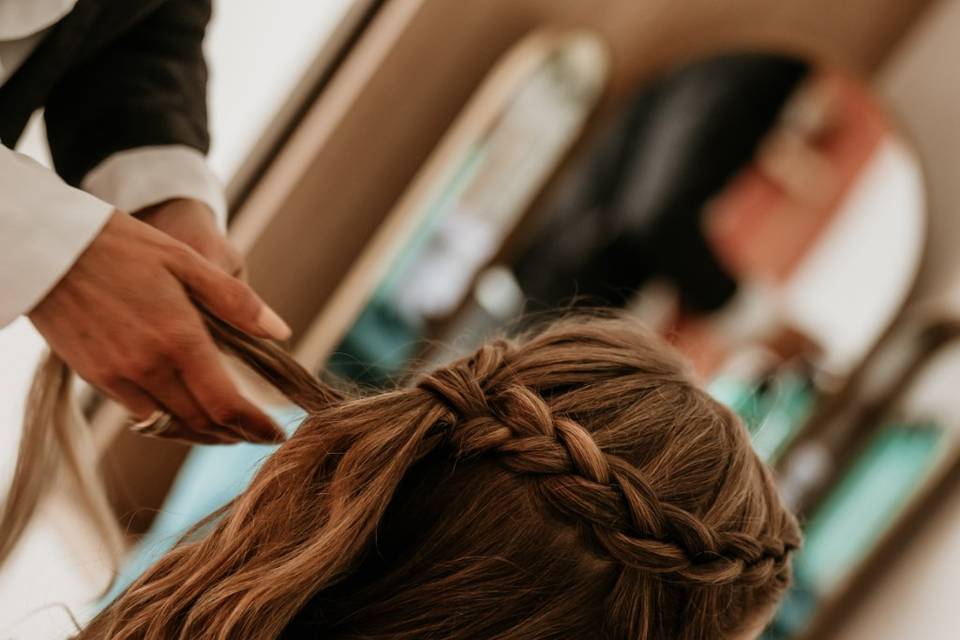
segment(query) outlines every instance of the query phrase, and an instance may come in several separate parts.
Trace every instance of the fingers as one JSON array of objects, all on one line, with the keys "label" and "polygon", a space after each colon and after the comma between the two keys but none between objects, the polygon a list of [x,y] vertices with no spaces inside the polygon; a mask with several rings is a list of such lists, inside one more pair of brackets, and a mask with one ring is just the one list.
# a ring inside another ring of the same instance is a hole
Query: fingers
[{"label": "fingers", "polygon": [[[153,324],[153,336],[127,355],[128,363],[121,375],[138,387],[175,419],[182,429],[176,436],[198,441],[213,437],[223,442],[249,441],[259,443],[276,443],[285,440],[285,434],[266,415],[240,394],[224,370],[220,357],[196,307],[172,278],[170,283],[178,289],[168,303],[168,309],[173,310],[164,321],[156,320]],[[214,267],[204,267],[193,272],[205,274],[199,278],[219,278],[224,283],[250,291],[247,287]],[[262,305],[254,296],[255,303]]]},{"label": "fingers", "polygon": [[192,396],[210,420],[217,424],[226,426],[246,440],[269,443],[282,442],[285,438],[285,434],[268,416],[240,394],[233,382],[226,374],[222,366],[219,353],[209,340],[182,355],[179,365],[183,381]]},{"label": "fingers", "polygon": [[188,290],[192,297],[220,318],[241,330],[255,336],[284,340],[290,337],[291,331],[284,321],[258,297],[249,286],[240,280],[220,270],[193,252],[185,249],[169,266],[174,274]]},{"label": "fingers", "polygon": [[[153,416],[159,411],[164,411],[173,415],[170,411],[152,398],[133,383],[125,380],[114,380],[109,387],[104,387],[103,391],[114,400],[123,405],[140,421],[147,420]],[[230,444],[238,442],[239,438],[229,434],[222,433],[222,429],[210,432],[206,431],[200,432],[184,426],[178,419],[174,419],[171,423],[170,427],[155,436],[193,443],[210,445],[221,444]],[[139,432],[143,435],[154,437],[151,433]]]},{"label": "fingers", "polygon": [[201,442],[235,442],[245,437],[259,442],[280,440],[280,433],[265,415],[239,395],[221,367],[216,350],[196,306],[202,305],[239,329],[255,335],[285,339],[290,331],[246,285],[206,260],[186,244],[118,211],[58,284],[30,313],[30,318],[54,349],[79,375],[124,404],[142,421],[159,409],[175,419],[172,436]]},{"label": "fingers", "polygon": [[159,410],[161,406],[146,393],[142,391],[135,385],[124,380],[115,380],[101,386],[101,390],[118,403],[124,405],[137,420],[145,420]]},{"label": "fingers", "polygon": [[219,444],[232,444],[238,441],[234,439],[229,439],[219,434],[198,433],[184,426],[167,412],[159,411],[148,419],[131,425],[130,429],[139,435],[147,437],[154,437],[187,442],[191,443],[212,445]]},{"label": "fingers", "polygon": [[186,439],[197,441],[213,440],[218,443],[234,443],[240,441],[241,437],[226,425],[221,425],[211,421],[186,388],[174,369],[170,367],[158,371],[143,381],[144,387],[158,402],[164,411],[171,415],[179,426],[178,431]]},{"label": "fingers", "polygon": [[284,434],[270,419],[239,394],[222,370],[214,352],[212,365],[198,365],[199,359],[177,372],[170,368],[160,376],[147,382],[151,392],[170,415],[174,416],[180,425],[199,437],[213,436],[224,442],[237,442],[243,440],[260,443],[283,442]]}]

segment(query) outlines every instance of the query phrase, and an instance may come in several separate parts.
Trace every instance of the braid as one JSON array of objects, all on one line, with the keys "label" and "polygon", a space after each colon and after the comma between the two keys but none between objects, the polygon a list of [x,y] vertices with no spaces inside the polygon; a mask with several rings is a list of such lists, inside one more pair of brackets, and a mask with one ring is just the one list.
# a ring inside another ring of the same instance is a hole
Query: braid
[{"label": "braid", "polygon": [[717,531],[692,512],[660,500],[639,469],[621,457],[602,451],[589,431],[570,417],[555,415],[544,398],[527,387],[510,383],[502,373],[508,365],[510,346],[502,341],[483,346],[472,358],[437,371],[420,381],[418,387],[437,399],[451,413],[445,420],[449,428],[448,438],[461,457],[493,455],[510,471],[537,478],[537,491],[551,508],[566,518],[586,525],[607,555],[628,568],[680,579],[694,585],[730,585],[755,586],[767,583],[783,573],[791,551],[798,547],[798,541],[754,537],[735,531]]}]

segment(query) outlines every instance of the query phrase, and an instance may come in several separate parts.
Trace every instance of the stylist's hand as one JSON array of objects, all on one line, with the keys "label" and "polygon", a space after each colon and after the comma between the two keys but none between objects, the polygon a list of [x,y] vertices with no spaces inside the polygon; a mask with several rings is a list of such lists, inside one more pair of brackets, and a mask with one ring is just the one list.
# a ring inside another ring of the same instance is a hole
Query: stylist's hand
[{"label": "stylist's hand", "polygon": [[227,273],[242,278],[244,274],[244,265],[242,256],[229,242],[217,225],[213,211],[205,204],[196,200],[181,198],[166,201],[133,213],[135,217],[189,246],[202,256]]},{"label": "stylist's hand", "polygon": [[163,435],[205,443],[232,442],[240,439],[263,442],[282,440],[282,433],[271,420],[238,392],[221,365],[219,353],[204,326],[194,301],[246,333],[265,338],[287,339],[290,329],[247,285],[218,268],[186,244],[121,212],[115,212],[97,237],[50,293],[27,315],[49,344],[80,376],[126,406],[141,420],[160,409],[174,416],[176,424]]}]

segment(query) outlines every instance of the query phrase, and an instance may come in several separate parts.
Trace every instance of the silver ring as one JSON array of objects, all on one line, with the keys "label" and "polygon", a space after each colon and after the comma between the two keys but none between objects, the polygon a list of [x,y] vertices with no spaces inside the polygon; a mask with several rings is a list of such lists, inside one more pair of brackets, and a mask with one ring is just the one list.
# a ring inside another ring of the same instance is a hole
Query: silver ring
[{"label": "silver ring", "polygon": [[162,411],[158,410],[151,414],[148,418],[134,423],[130,427],[131,430],[142,435],[153,436],[159,436],[169,429],[172,423],[172,419],[170,415]]}]

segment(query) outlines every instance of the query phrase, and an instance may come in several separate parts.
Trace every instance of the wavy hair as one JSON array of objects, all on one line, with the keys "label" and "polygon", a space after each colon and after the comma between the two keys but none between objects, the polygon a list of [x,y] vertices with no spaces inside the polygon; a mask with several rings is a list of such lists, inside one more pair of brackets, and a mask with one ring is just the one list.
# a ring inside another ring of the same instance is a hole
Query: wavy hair
[{"label": "wavy hair", "polygon": [[209,319],[215,338],[309,413],[297,432],[265,462],[248,489],[158,561],[82,631],[77,638],[242,640],[311,637],[335,640],[603,638],[613,640],[728,640],[763,622],[791,581],[790,557],[801,541],[796,519],[781,503],[770,472],[754,453],[742,423],[696,385],[674,351],[627,319],[564,320],[517,341],[493,340],[468,357],[426,375],[409,386],[364,397],[348,397],[307,374],[279,349]]}]

